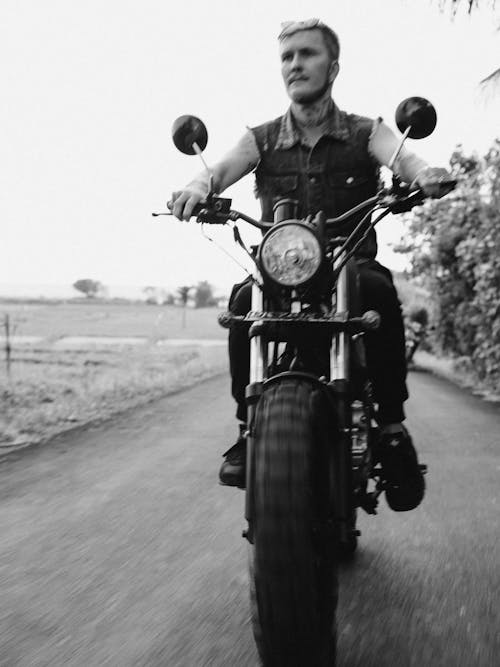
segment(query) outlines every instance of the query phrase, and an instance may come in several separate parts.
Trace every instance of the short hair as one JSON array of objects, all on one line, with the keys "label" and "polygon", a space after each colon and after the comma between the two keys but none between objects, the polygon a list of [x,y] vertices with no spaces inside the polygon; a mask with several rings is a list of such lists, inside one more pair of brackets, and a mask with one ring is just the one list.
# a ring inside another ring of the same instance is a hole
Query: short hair
[{"label": "short hair", "polygon": [[281,41],[299,31],[310,30],[316,29],[321,31],[327,48],[333,61],[338,60],[340,53],[340,44],[339,39],[334,30],[317,18],[314,18],[301,21],[288,21],[281,24],[282,29],[277,39]]}]

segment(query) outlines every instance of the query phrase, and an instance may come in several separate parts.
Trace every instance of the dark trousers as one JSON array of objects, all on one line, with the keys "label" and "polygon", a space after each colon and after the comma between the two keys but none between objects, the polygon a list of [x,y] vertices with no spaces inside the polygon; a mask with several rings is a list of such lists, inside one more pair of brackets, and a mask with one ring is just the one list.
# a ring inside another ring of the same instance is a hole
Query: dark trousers
[{"label": "dark trousers", "polygon": [[[364,335],[368,373],[373,387],[374,397],[379,407],[377,419],[380,424],[385,424],[403,421],[405,417],[403,403],[408,397],[406,382],[406,359],[404,327],[400,302],[393,281],[391,272],[375,260],[362,260],[358,262],[361,305],[362,312],[369,310],[376,310],[381,315],[381,323],[378,331],[368,332]],[[249,382],[250,348],[247,327],[233,327],[229,334],[229,356],[232,385],[232,394],[237,404],[236,417],[242,421],[246,421],[245,387]],[[245,281],[234,286],[230,297],[229,310],[236,315],[245,315],[251,309],[251,282]]]}]

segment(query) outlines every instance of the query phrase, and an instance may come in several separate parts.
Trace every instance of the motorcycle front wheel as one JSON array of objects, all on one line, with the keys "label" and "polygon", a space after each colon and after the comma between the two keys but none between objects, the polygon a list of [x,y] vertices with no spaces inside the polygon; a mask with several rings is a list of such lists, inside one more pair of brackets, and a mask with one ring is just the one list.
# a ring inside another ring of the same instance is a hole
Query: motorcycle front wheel
[{"label": "motorcycle front wheel", "polygon": [[264,667],[331,667],[335,661],[335,615],[338,595],[337,562],[332,512],[332,444],[328,437],[332,430],[332,410],[323,391],[312,381],[293,377],[280,379],[266,387],[257,407],[254,422],[252,518],[253,544],[250,548],[250,577],[253,627],[256,643]]}]

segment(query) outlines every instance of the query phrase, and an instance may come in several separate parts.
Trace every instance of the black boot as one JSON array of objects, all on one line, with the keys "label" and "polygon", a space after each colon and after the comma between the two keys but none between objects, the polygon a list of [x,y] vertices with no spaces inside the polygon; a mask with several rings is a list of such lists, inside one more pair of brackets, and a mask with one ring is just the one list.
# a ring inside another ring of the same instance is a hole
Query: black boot
[{"label": "black boot", "polygon": [[385,492],[387,502],[390,508],[396,511],[407,511],[416,508],[423,499],[425,491],[425,482],[423,474],[418,462],[417,454],[408,431],[403,427],[402,432],[382,434],[380,443],[379,456],[386,485]]},{"label": "black boot", "polygon": [[220,483],[223,485],[232,486],[244,489],[246,480],[246,441],[244,434],[246,431],[246,425],[240,424],[240,434],[235,444],[223,454],[225,460],[220,469],[219,474]]}]

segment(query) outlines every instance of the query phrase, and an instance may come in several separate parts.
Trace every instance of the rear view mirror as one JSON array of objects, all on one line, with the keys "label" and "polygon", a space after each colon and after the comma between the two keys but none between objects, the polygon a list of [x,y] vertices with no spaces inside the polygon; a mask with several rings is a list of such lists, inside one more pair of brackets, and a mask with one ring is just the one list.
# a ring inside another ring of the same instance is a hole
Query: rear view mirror
[{"label": "rear view mirror", "polygon": [[208,132],[203,122],[197,117],[190,115],[183,115],[176,119],[172,128],[172,139],[177,149],[185,154],[189,155],[200,154],[206,147],[208,140]]},{"label": "rear view mirror", "polygon": [[434,107],[427,99],[420,97],[409,97],[404,100],[398,105],[395,115],[396,124],[401,133],[413,139],[421,139],[430,135],[435,128],[437,121],[437,115]]}]

